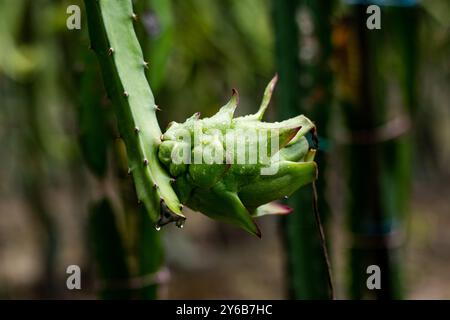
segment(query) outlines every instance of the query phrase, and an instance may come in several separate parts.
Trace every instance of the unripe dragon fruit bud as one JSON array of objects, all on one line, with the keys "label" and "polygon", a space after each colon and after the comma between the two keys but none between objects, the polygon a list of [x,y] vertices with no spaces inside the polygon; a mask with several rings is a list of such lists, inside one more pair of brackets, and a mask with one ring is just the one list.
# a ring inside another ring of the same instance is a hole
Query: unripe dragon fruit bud
[{"label": "unripe dragon fruit bud", "polygon": [[[214,219],[234,224],[257,236],[262,236],[253,218],[268,214],[279,214],[290,213],[290,209],[272,201],[288,196],[302,186],[313,182],[317,176],[317,167],[314,161],[315,149],[310,146],[305,134],[310,133],[315,140],[315,126],[309,119],[302,115],[280,122],[270,123],[261,121],[270,101],[277,79],[276,75],[266,88],[261,106],[256,114],[233,118],[238,102],[238,93],[234,89],[231,100],[212,117],[200,119],[200,113],[195,114],[183,123],[172,122],[162,137],[158,152],[158,157],[174,180],[173,187],[181,203]],[[161,216],[158,227],[172,221]]]}]

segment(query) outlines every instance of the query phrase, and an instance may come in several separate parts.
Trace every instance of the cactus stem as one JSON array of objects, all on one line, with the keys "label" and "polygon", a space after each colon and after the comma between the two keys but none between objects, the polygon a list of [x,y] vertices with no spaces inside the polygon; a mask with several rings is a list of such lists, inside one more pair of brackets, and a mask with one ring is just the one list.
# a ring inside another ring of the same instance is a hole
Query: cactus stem
[{"label": "cactus stem", "polygon": [[[160,196],[164,201],[167,210],[172,216],[172,221],[185,218],[180,212],[178,205],[179,199],[169,182],[170,176],[162,167],[157,158],[157,153],[161,131],[159,127],[154,107],[154,97],[141,64],[147,65],[143,56],[133,25],[134,12],[131,0],[111,1],[100,1],[84,0],[85,4],[91,42],[95,49],[102,72],[105,87],[114,107],[117,123],[127,150],[128,161],[133,171],[133,178],[138,199],[143,203],[148,213],[153,221],[157,220],[161,211],[160,204],[157,200]],[[156,182],[159,187],[156,195],[151,186]],[[130,95],[127,100],[123,95],[125,88]],[[141,129],[138,135],[133,132],[137,126]]]}]

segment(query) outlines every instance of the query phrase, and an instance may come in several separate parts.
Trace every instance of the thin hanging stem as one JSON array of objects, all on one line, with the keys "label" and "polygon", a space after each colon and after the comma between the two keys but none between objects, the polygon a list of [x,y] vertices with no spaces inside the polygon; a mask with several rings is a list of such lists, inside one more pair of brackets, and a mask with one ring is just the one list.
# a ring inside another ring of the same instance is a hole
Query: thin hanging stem
[{"label": "thin hanging stem", "polygon": [[330,299],[333,300],[335,299],[334,294],[334,290],[333,283],[332,279],[331,266],[329,258],[328,253],[325,236],[318,208],[318,198],[315,181],[312,183],[313,193],[313,209],[320,239],[321,244],[324,258],[327,268],[327,273]]}]

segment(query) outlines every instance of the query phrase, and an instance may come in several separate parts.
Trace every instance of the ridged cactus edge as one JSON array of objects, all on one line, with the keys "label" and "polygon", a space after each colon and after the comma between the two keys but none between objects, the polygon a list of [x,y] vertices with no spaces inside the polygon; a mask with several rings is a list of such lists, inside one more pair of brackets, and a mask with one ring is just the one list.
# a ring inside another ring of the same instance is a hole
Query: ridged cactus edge
[{"label": "ridged cactus edge", "polygon": [[101,67],[103,79],[108,95],[114,106],[120,134],[126,144],[129,167],[129,171],[133,178],[139,202],[143,203],[149,213],[152,220],[157,221],[162,215],[181,226],[186,218],[181,212],[182,206],[170,183],[171,179],[158,160],[157,151],[160,143],[161,131],[157,121],[156,112],[159,108],[156,104],[151,90],[145,75],[145,69],[149,66],[143,57],[142,51],[135,33],[133,23],[137,17],[133,11],[131,1],[85,0],[91,48],[96,54]]}]

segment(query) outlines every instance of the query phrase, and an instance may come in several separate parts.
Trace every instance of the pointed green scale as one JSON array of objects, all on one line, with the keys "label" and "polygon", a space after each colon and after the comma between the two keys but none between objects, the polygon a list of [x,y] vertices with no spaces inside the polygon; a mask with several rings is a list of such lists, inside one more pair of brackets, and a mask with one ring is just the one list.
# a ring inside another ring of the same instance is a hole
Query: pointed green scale
[{"label": "pointed green scale", "polygon": [[306,138],[305,137],[301,137],[296,143],[292,144],[290,144],[284,148],[280,151],[280,157],[284,160],[297,162],[299,161],[303,161],[308,153],[309,149],[309,144]]},{"label": "pointed green scale", "polygon": [[257,217],[261,217],[267,215],[285,215],[290,213],[294,210],[293,209],[286,205],[281,204],[277,202],[274,201],[257,207],[257,209],[253,211],[252,216],[252,217],[256,218]]},{"label": "pointed green scale", "polygon": [[233,116],[238,104],[239,98],[238,92],[234,88],[232,91],[232,96],[230,100],[227,104],[220,108],[218,112],[212,117],[203,119],[205,127],[210,127],[219,129],[224,130],[229,129],[233,120]]},{"label": "pointed green scale", "polygon": [[194,194],[193,195],[188,202],[188,206],[195,210],[197,210],[214,219],[232,224],[241,228],[259,237],[261,236],[261,232],[248,211],[243,204],[236,193],[229,191],[221,184],[219,184],[208,190],[203,190]]},{"label": "pointed green scale", "polygon": [[245,205],[251,207],[255,207],[271,201],[279,199],[285,196],[289,196],[299,188],[314,181],[317,177],[317,167],[315,162],[297,162],[283,161],[279,163],[279,171],[274,175],[261,175],[254,181],[252,183],[242,187],[239,192],[239,196]]},{"label": "pointed green scale", "polygon": [[263,117],[266,110],[269,104],[275,87],[278,79],[278,75],[275,75],[266,87],[260,107],[257,113],[240,117],[236,118],[234,122],[247,121],[260,121]]}]

